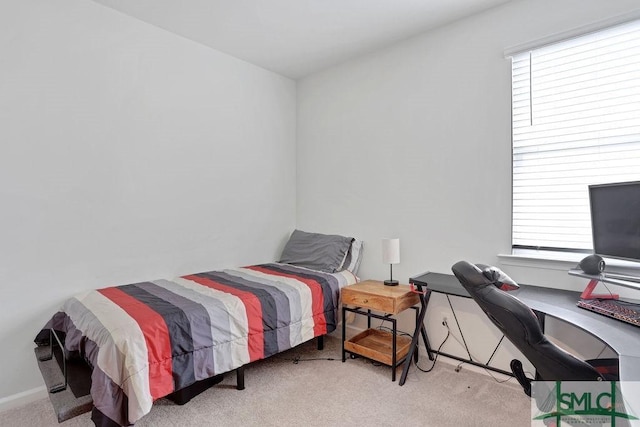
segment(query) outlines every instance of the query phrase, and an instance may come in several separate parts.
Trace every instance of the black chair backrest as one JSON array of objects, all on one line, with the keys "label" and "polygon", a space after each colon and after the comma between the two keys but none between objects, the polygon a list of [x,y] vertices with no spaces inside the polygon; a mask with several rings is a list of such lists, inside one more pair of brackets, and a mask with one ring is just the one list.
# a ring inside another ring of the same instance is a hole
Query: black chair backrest
[{"label": "black chair backrest", "polygon": [[501,289],[510,289],[517,288],[516,284],[496,267],[488,267],[481,264],[475,265],[461,260],[451,268],[456,277],[490,319],[515,346],[535,367],[538,375],[537,379],[547,381],[595,381],[603,378],[591,365],[558,347],[547,339],[534,312],[520,300]]}]

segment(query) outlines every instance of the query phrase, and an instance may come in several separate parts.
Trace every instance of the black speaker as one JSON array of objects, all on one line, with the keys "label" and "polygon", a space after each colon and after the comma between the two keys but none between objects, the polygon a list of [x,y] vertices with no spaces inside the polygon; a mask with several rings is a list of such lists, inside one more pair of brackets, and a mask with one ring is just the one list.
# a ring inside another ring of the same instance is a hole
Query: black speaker
[{"label": "black speaker", "polygon": [[586,257],[581,260],[578,266],[584,273],[594,275],[598,275],[604,271],[605,267],[605,263],[602,257],[598,255],[594,254]]}]

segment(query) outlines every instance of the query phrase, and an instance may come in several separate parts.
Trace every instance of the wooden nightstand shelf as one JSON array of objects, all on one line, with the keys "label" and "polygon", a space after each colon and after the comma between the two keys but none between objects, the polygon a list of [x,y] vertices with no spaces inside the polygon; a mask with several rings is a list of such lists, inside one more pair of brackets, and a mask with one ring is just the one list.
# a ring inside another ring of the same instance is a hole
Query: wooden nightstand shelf
[{"label": "wooden nightstand shelf", "polygon": [[[346,353],[356,354],[392,367],[392,381],[395,381],[396,371],[397,366],[407,359],[411,341],[408,337],[397,336],[396,321],[394,316],[409,308],[416,310],[416,320],[418,313],[418,308],[414,306],[420,302],[417,294],[413,293],[408,285],[390,286],[385,286],[382,282],[369,280],[343,288],[341,292],[342,304],[342,361],[346,362]],[[347,311],[367,316],[367,329],[346,341],[346,326],[345,317]],[[371,329],[371,317],[388,321],[392,323],[392,332]],[[384,313],[380,315],[372,312],[371,310]],[[355,306],[354,309],[346,305]]]}]

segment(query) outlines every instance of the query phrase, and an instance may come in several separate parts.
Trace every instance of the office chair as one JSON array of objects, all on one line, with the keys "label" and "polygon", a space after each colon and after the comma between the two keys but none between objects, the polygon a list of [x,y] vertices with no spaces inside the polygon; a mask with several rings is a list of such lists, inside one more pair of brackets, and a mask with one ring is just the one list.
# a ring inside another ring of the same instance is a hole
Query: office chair
[{"label": "office chair", "polygon": [[[461,261],[452,266],[453,273],[467,291],[489,318],[515,346],[536,367],[536,381],[584,381],[617,380],[617,359],[603,359],[584,361],[561,349],[546,338],[537,317],[531,309],[517,298],[506,292],[519,288],[518,284],[497,268],[481,264],[472,264],[465,261]],[[531,396],[531,379],[527,378],[519,360],[515,359],[511,361],[511,370],[527,395]]]}]

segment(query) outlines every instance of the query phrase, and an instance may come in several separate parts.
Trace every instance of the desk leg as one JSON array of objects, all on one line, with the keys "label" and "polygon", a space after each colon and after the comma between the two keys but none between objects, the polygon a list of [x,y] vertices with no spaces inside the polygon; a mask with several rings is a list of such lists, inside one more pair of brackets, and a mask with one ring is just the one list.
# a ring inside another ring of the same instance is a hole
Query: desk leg
[{"label": "desk leg", "polygon": [[[433,361],[434,359],[433,353],[430,344],[426,331],[426,327],[424,325],[424,319],[425,315],[423,315],[421,322],[420,320],[420,325],[421,329],[420,330],[427,353],[430,360]],[[424,304],[422,310],[426,315],[427,308],[430,300],[431,292],[427,290],[426,295],[423,295],[420,302]]]},{"label": "desk leg", "polygon": [[343,364],[346,360],[345,353],[345,347],[344,343],[346,338],[346,317],[345,319],[346,314],[346,310],[344,304],[342,307],[342,356],[342,360]]},{"label": "desk leg", "polygon": [[[427,290],[424,294],[420,293],[421,310],[420,311],[408,354],[408,356],[413,355],[418,349],[418,342],[422,334],[427,350],[430,360],[434,360],[429,346],[425,328],[424,325],[424,320],[430,295],[430,291]],[[411,364],[411,357],[406,357],[399,384],[401,387],[405,383],[409,368]],[[416,285],[419,292],[422,292],[422,288],[420,285]]]},{"label": "desk leg", "polygon": [[426,333],[426,328],[423,326],[421,330],[423,341],[427,350],[427,355],[428,353],[429,360],[433,361],[434,359],[433,353],[430,344],[428,337]]},{"label": "desk leg", "polygon": [[[392,382],[395,382],[396,378],[397,360],[397,346],[396,342],[397,330],[397,322],[395,318],[388,319],[391,321],[393,326],[392,347]],[[408,353],[406,358],[410,360],[410,353]]]},{"label": "desk leg", "polygon": [[[419,324],[418,320],[420,311],[420,308],[418,307],[413,306],[412,309],[414,309],[415,313],[415,325],[417,325]],[[413,356],[414,358],[415,363],[418,363],[419,359],[419,349],[417,345]]]}]

